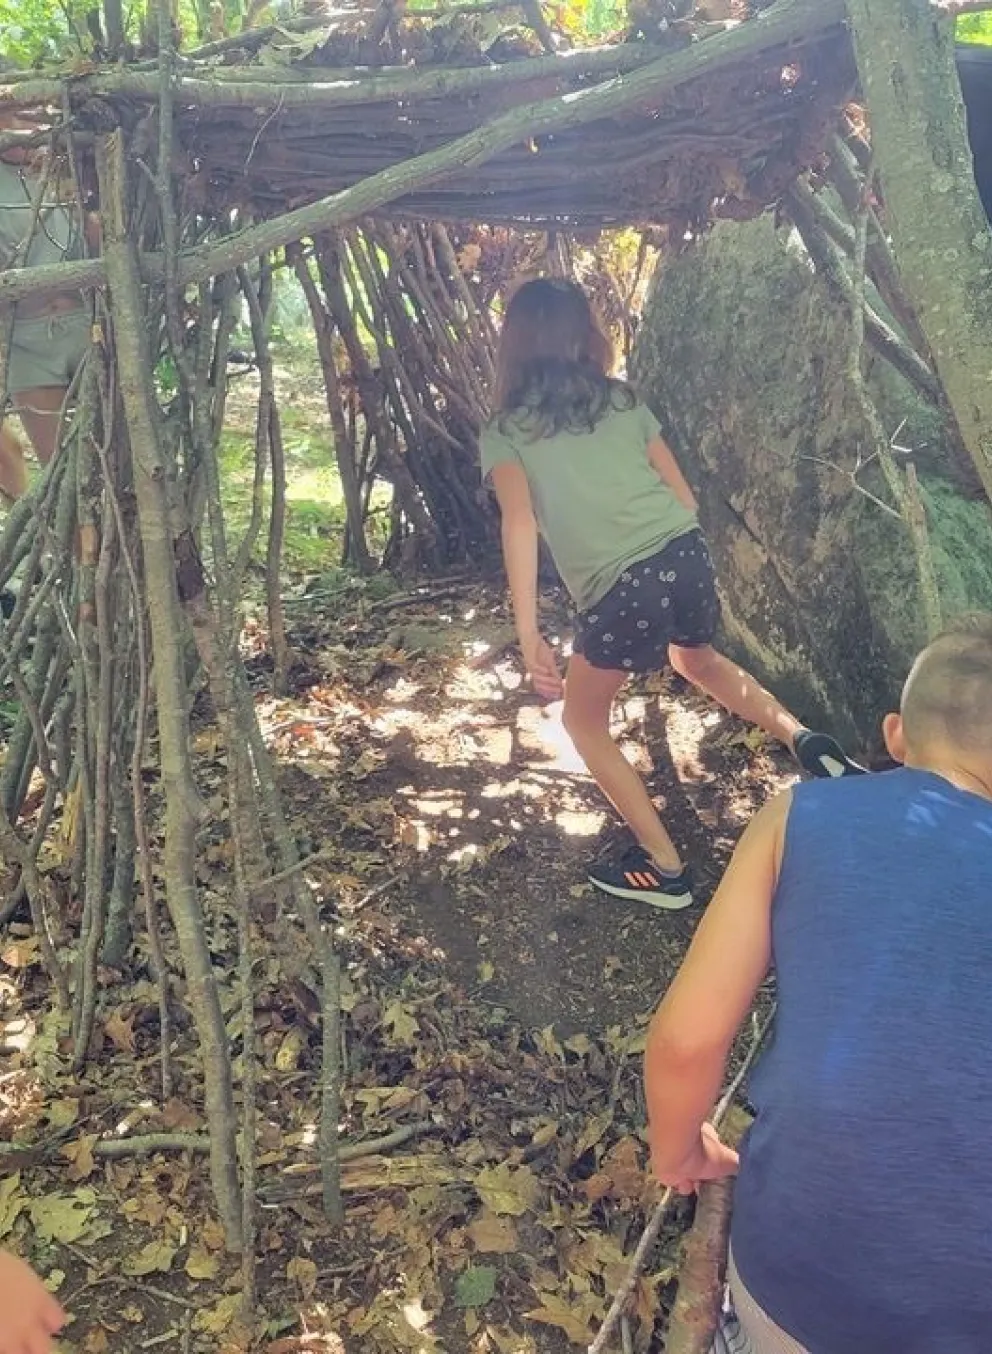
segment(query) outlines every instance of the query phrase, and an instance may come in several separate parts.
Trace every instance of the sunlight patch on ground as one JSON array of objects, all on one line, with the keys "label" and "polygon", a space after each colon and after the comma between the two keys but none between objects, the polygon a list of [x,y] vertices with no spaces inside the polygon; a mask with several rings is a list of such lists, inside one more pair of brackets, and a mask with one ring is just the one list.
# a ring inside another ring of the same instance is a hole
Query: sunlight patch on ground
[{"label": "sunlight patch on ground", "polygon": [[562,810],[556,814],[554,820],[557,827],[568,836],[576,837],[580,836],[591,837],[597,835],[603,828],[605,821],[605,814],[587,811]]}]

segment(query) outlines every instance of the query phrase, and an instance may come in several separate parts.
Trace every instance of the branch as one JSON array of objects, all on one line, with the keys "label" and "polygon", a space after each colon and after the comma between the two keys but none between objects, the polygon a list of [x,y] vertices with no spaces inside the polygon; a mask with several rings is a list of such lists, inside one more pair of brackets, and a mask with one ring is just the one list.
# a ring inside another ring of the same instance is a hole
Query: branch
[{"label": "branch", "polygon": [[666,1354],[709,1354],[719,1317],[727,1264],[727,1246],[732,1210],[734,1178],[703,1182],[700,1188],[694,1221],[687,1240],[680,1273],[678,1294],[671,1314],[665,1346]]},{"label": "branch", "polygon": [[[676,53],[669,54],[630,74],[583,90],[522,106],[498,117],[438,149],[382,170],[345,190],[226,238],[222,243],[193,247],[179,255],[179,279],[184,285],[226,272],[263,254],[366,215],[460,169],[476,167],[524,140],[615,115],[634,105],[656,104],[695,78],[712,75],[771,48],[811,39],[844,20],[844,0],[780,0],[772,9],[733,30]],[[68,291],[102,285],[105,276],[102,262],[91,261],[0,272],[0,306],[31,295],[36,299]],[[162,254],[145,255],[140,263],[145,280],[161,281],[164,275]]]},{"label": "branch", "polygon": [[[209,69],[176,82],[177,101],[194,106],[249,106],[253,108],[304,106],[361,106],[434,97],[447,99],[551,79],[575,81],[594,76],[620,75],[658,62],[657,54],[649,47],[634,43],[583,51],[573,56],[544,56],[495,65],[454,69],[442,68],[393,69],[370,74],[367,68],[327,69],[280,67]],[[72,78],[71,89],[80,96],[156,101],[159,87],[156,71],[127,70]],[[40,80],[0,84],[0,107],[49,103],[58,98],[64,84],[58,80]]]},{"label": "branch", "polygon": [[[829,213],[823,210],[816,194],[803,181],[797,181],[785,196],[784,203],[818,272],[826,284],[846,306],[853,304],[854,285],[831,240],[833,231]],[[943,397],[942,387],[937,376],[920,355],[903,340],[867,302],[863,299],[865,334],[874,349],[932,402],[939,405]],[[844,243],[853,252],[855,240],[853,231],[845,231]]]},{"label": "branch", "polygon": [[[676,1193],[670,1186],[664,1192],[643,1232],[629,1265],[628,1271],[595,1339],[588,1349],[588,1354],[602,1354],[613,1330],[622,1317],[652,1248],[659,1234]],[[777,1002],[773,1004],[763,1023],[758,1027],[756,1015],[752,1017],[755,1029],[753,1042],[744,1061],[721,1098],[712,1116],[712,1124],[718,1128],[730,1109],[743,1081],[759,1054],[777,1013]]]}]

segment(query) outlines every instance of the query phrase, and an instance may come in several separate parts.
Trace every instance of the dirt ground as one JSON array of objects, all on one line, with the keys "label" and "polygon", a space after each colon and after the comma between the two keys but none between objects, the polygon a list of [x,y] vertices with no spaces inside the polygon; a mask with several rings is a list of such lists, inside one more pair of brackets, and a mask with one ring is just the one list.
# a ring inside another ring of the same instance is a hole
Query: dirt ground
[{"label": "dirt ground", "polygon": [[[301,849],[315,858],[305,873],[343,955],[346,1080],[341,1136],[362,1153],[344,1167],[346,1227],[334,1233],[320,1212],[316,1134],[321,1058],[314,979],[298,927],[269,899],[260,912],[256,1023],[260,1078],[260,1310],[251,1328],[240,1325],[238,1260],[225,1254],[200,1152],[172,1150],[104,1158],[108,1137],[202,1131],[203,1085],[177,958],[172,954],[174,1092],[164,1106],[158,1088],[158,1012],[139,934],[131,972],[105,972],[100,1028],[84,1075],[71,1075],[64,1029],[54,1017],[27,928],[15,926],[0,955],[0,1134],[15,1150],[0,1154],[0,1244],[13,1244],[49,1274],[73,1317],[63,1349],[88,1354],[162,1347],[179,1351],[443,1351],[448,1354],[563,1354],[592,1340],[656,1197],[647,1170],[639,1057],[648,1016],[671,978],[739,833],[753,811],[795,776],[790,759],[669,677],[634,686],[616,709],[616,734],[649,781],[698,882],[697,905],[679,914],[603,899],[584,880],[590,860],[621,843],[620,829],[582,769],[553,708],[529,694],[514,649],[502,590],[453,581],[419,593],[377,598],[359,585],[292,601],[293,695],[277,700],[269,693],[263,617],[248,617],[244,644],[264,735],[278,762],[285,803]],[[202,891],[237,1071],[241,1047],[229,847],[222,814],[200,844]],[[638,1287],[631,1334],[635,1351],[651,1349],[672,1297],[681,1208]],[[223,755],[206,701],[196,707],[197,749],[204,792],[223,785]],[[568,637],[559,598],[545,601],[548,632]],[[393,1145],[366,1151],[368,1141],[399,1134]]]}]

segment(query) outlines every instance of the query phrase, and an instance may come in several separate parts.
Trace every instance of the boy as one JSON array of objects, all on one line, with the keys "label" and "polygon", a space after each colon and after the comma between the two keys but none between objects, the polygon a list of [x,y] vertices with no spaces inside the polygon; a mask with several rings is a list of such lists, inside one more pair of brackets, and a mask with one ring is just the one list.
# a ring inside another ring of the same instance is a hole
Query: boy
[{"label": "boy", "polygon": [[26,1264],[9,1252],[0,1251],[0,1354],[44,1354],[52,1348],[52,1337],[63,1327],[65,1316],[57,1301],[48,1292],[40,1280]]},{"label": "boy", "polygon": [[736,1313],[716,1347],[765,1354],[982,1354],[992,1348],[992,1156],[984,1139],[992,1099],[992,616],[964,619],[920,654],[904,688],[900,713],[885,717],[885,742],[901,769],[877,776],[803,784],[766,806],[748,828],[650,1031],[645,1067],[652,1162],[658,1178],[682,1191],[738,1171],[738,1158],[704,1121],[717,1095],[731,1043],[773,961],[779,1004],[775,1034],[750,1088],[757,1116],[742,1148],[732,1224],[729,1287]]}]

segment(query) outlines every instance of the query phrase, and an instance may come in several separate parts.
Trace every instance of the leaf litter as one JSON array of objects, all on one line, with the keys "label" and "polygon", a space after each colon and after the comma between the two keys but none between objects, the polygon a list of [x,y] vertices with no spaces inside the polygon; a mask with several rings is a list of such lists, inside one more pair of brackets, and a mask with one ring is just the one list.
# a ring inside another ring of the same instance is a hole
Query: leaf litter
[{"label": "leaf litter", "polygon": [[[616,835],[553,721],[524,690],[502,600],[490,589],[453,583],[440,606],[429,594],[366,602],[357,594],[344,618],[309,608],[298,621],[293,697],[276,701],[265,689],[264,656],[251,660],[263,729],[276,755],[310,884],[346,958],[343,1141],[359,1143],[407,1130],[394,1150],[343,1162],[346,1226],[335,1236],[322,1220],[316,1144],[320,1042],[317,995],[305,945],[290,925],[262,910],[256,1020],[259,1073],[260,1311],[247,1329],[241,1317],[237,1258],[225,1254],[199,1151],[106,1156],[105,1143],[137,1135],[202,1133],[200,1070],[176,955],[170,954],[175,1094],[163,1106],[157,1093],[158,1005],[139,935],[131,972],[102,972],[103,1002],[85,1078],[72,1078],[66,1025],[50,1012],[29,929],[13,925],[0,953],[0,1039],[9,1055],[0,1082],[0,1235],[46,1272],[72,1317],[60,1347],[68,1354],[167,1348],[214,1351],[524,1354],[556,1354],[589,1344],[615,1293],[657,1193],[648,1173],[640,1067],[647,1017],[682,955],[693,923],[603,907],[584,885],[584,862]],[[705,859],[712,882],[748,813],[784,776],[770,752],[671,681],[646,683],[619,708],[617,731],[666,800],[682,840]],[[229,842],[223,820],[201,854],[200,881],[229,1032],[237,1051],[241,1037]],[[634,1348],[648,1350],[672,1296],[680,1233],[677,1219],[635,1292]],[[195,724],[199,772],[205,792],[223,800],[224,754],[207,711]],[[646,734],[656,762],[635,747]]]}]

